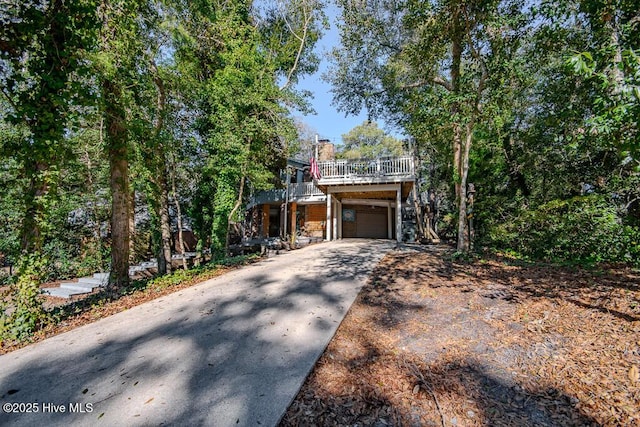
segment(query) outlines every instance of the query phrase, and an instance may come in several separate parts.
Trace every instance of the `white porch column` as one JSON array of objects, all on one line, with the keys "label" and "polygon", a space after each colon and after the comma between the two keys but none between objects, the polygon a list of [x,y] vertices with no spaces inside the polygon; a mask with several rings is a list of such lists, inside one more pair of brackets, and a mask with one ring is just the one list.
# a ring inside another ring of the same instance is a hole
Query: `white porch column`
[{"label": "white porch column", "polygon": [[342,239],[342,203],[340,200],[338,203],[338,229],[337,239]]},{"label": "white porch column", "polygon": [[401,206],[402,202],[401,197],[401,184],[396,191],[396,238],[397,242],[402,242],[402,215]]},{"label": "white porch column", "polygon": [[334,208],[332,225],[333,227],[332,236],[334,240],[338,240],[338,214],[339,202],[336,198],[333,203]]},{"label": "white porch column", "polygon": [[329,241],[331,240],[332,220],[332,194],[328,192],[327,197],[327,216],[325,225],[326,231],[326,240]]},{"label": "white porch column", "polygon": [[393,224],[392,217],[392,212],[391,203],[390,201],[387,205],[387,216],[388,222],[387,226],[388,230],[388,239],[392,239],[393,235],[393,231],[392,222]]}]

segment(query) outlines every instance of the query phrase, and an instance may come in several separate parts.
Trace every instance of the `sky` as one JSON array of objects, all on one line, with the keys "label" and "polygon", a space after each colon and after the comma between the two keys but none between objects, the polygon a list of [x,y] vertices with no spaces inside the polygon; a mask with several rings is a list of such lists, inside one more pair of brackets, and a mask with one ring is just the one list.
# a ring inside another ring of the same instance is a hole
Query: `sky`
[{"label": "sky", "polygon": [[325,10],[330,21],[330,29],[326,31],[314,49],[321,59],[319,70],[314,74],[300,80],[297,88],[313,92],[314,97],[310,102],[316,112],[316,115],[303,115],[299,113],[293,114],[316,131],[321,139],[328,139],[335,144],[340,144],[342,140],[341,136],[356,126],[363,123],[367,118],[366,111],[362,111],[359,116],[345,116],[345,113],[340,112],[332,105],[331,85],[321,79],[322,74],[326,72],[329,67],[328,52],[339,45],[339,32],[336,25],[338,11],[335,5],[331,5]]}]

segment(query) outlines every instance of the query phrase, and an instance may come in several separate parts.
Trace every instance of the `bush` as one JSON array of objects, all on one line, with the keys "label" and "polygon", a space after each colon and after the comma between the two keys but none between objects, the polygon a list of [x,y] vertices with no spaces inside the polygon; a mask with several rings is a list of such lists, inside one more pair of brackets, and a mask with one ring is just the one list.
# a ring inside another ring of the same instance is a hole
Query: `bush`
[{"label": "bush", "polygon": [[593,263],[600,262],[622,262],[640,265],[640,232],[637,228],[623,224],[614,205],[601,196],[583,196],[565,200],[554,200],[535,209],[523,212],[511,222],[492,226],[489,236],[494,247],[502,249],[511,249],[525,256],[535,259],[557,262]]},{"label": "bush", "polygon": [[41,280],[46,281],[75,278],[90,274],[96,271],[104,271],[108,266],[106,265],[109,257],[109,252],[97,246],[100,244],[91,242],[81,248],[72,246],[65,242],[54,240],[45,244],[42,255],[49,261],[43,267]]},{"label": "bush", "polygon": [[0,287],[5,286],[11,285],[11,284],[15,283],[16,277],[15,275],[11,275],[7,272],[8,271],[0,270]]},{"label": "bush", "polygon": [[11,340],[25,341],[46,321],[46,314],[43,307],[39,286],[39,279],[45,263],[41,257],[31,256],[24,259],[21,263],[17,282],[11,286],[7,296],[3,295],[0,304],[0,341]]}]

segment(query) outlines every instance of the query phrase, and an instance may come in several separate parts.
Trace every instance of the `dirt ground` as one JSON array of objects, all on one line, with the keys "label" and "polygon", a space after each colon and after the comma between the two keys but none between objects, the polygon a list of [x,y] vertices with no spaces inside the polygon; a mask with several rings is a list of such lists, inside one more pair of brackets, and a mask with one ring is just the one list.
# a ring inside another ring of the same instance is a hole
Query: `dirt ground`
[{"label": "dirt ground", "polygon": [[507,259],[456,263],[447,249],[421,247],[394,251],[383,260],[356,301],[281,422],[282,426],[315,425],[385,426],[390,425],[417,426],[583,426],[587,425],[640,426],[640,273],[626,268],[615,267],[590,270],[535,265],[517,265]]},{"label": "dirt ground", "polygon": [[[387,256],[377,267],[283,419],[281,426],[333,425],[368,426],[555,426],[588,425],[639,426],[640,420],[640,272],[614,266],[594,270],[518,264],[506,258],[465,263],[453,261],[447,247],[406,247]],[[36,334],[34,342],[189,286],[206,278],[200,277],[166,288],[140,290],[109,302],[96,295],[67,304],[63,321]],[[69,302],[48,296],[46,303],[53,308]],[[23,346],[4,343],[0,348],[0,355]],[[225,268],[212,272],[211,277],[229,270]]]}]

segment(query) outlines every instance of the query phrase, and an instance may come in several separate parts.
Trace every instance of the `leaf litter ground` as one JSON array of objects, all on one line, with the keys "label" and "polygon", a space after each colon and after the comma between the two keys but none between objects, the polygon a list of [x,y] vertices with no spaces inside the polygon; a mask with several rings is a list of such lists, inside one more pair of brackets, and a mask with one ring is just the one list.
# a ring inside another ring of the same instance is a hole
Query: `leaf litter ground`
[{"label": "leaf litter ground", "polygon": [[[381,261],[282,420],[282,426],[315,425],[495,426],[640,425],[640,273],[619,267],[596,271],[535,265],[512,265],[505,259],[471,263],[451,262],[451,250],[439,247],[413,247],[394,252]],[[64,307],[74,313],[34,336],[34,342],[196,284],[207,277],[200,276],[171,287],[141,289],[110,302],[95,294]],[[26,344],[2,344],[0,354],[7,353]],[[59,299],[47,298],[47,306],[59,306]],[[209,276],[223,274],[227,269],[219,269]]]},{"label": "leaf litter ground", "polygon": [[434,247],[407,247],[386,256],[373,273],[281,422],[282,426],[314,425],[493,426],[529,426],[640,425],[640,382],[637,377],[640,360],[640,278],[638,272],[622,267],[591,270],[543,265],[514,265],[505,259],[459,263],[452,261],[450,250]]}]

